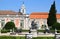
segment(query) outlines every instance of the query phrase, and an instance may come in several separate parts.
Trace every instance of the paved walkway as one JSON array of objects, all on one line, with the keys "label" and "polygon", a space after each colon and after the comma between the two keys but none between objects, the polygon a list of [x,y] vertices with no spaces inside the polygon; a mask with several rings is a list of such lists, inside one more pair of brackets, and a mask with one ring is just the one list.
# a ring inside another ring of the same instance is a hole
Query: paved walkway
[{"label": "paved walkway", "polygon": [[[0,36],[25,36],[25,35],[30,33],[28,32],[21,32],[23,33],[18,33],[10,35],[12,34],[8,33],[0,33]],[[56,34],[49,33],[43,34],[45,33],[40,32],[36,35],[39,37],[54,37],[55,35]],[[36,33],[34,35],[33,31],[31,34],[33,34],[33,38],[34,37]]]}]

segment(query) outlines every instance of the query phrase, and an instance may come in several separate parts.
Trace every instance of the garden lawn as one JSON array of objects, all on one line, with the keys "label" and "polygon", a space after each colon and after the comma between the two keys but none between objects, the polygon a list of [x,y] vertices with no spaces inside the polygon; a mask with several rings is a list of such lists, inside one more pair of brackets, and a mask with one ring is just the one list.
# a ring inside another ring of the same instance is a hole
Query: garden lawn
[{"label": "garden lawn", "polygon": [[0,36],[0,39],[25,39],[25,37],[15,36]]},{"label": "garden lawn", "polygon": [[35,37],[32,39],[56,39],[53,37]]},{"label": "garden lawn", "polygon": [[[0,36],[0,39],[26,39],[26,37],[14,36]],[[34,37],[31,39],[56,39],[53,37]]]}]

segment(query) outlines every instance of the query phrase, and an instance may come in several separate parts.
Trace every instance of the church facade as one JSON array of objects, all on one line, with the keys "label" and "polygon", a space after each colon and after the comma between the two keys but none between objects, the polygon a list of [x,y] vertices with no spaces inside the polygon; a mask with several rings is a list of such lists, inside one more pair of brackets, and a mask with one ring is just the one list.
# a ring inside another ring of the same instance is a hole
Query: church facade
[{"label": "church facade", "polygon": [[2,29],[5,25],[6,23],[11,21],[14,22],[16,28],[18,29],[22,28],[23,29],[28,29],[27,26],[28,28],[28,23],[29,15],[26,14],[26,10],[24,5],[23,3],[20,10],[19,8],[19,12],[9,11],[5,10],[4,12],[4,10],[0,10],[0,29]]},{"label": "church facade", "polygon": [[[48,16],[48,12],[34,12],[28,15],[26,13],[26,9],[23,3],[20,10],[19,8],[19,12],[9,11],[8,11],[4,10],[6,11],[0,10],[0,29],[2,29],[5,25],[6,23],[10,21],[14,22],[16,28],[19,29],[21,28],[27,30],[31,28],[31,23],[35,18],[35,21],[37,24],[38,29],[42,29],[42,25],[46,25],[48,29],[47,20]],[[56,14],[57,19],[57,23],[58,21],[60,24],[60,14]]]}]

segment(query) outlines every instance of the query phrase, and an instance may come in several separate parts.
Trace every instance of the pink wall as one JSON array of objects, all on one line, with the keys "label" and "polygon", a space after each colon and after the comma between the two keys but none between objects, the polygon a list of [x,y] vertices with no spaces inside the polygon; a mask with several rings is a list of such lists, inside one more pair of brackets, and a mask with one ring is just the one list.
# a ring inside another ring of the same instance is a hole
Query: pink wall
[{"label": "pink wall", "polygon": [[[16,18],[14,19],[15,27],[18,27],[16,28],[20,27],[20,19],[19,18]],[[8,21],[12,21],[8,18],[5,18],[5,23],[10,22]]]},{"label": "pink wall", "polygon": [[16,27],[20,27],[20,19],[18,18],[17,17],[14,21]]},{"label": "pink wall", "polygon": [[9,18],[5,18],[5,23],[9,22],[11,20]]}]

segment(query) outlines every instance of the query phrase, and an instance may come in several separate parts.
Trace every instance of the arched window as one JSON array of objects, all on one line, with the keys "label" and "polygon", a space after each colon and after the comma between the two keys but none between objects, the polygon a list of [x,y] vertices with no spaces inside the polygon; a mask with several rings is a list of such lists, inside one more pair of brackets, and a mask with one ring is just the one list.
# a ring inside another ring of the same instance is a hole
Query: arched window
[{"label": "arched window", "polygon": [[24,9],[22,11],[24,14]]},{"label": "arched window", "polygon": [[1,27],[4,27],[5,25],[5,20],[1,20]]},{"label": "arched window", "polygon": [[11,20],[11,22],[14,22],[14,20]]}]

